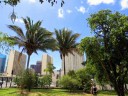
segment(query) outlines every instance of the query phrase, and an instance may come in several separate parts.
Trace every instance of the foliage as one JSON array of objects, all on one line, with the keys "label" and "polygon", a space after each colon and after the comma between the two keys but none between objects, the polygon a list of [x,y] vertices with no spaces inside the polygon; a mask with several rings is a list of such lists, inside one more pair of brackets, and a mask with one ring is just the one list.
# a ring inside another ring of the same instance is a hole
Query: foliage
[{"label": "foliage", "polygon": [[64,88],[66,88],[70,90],[70,91],[74,90],[78,88],[80,84],[78,80],[75,78],[73,78],[68,75],[64,75],[59,81],[59,84]]},{"label": "foliage", "polygon": [[128,71],[128,45],[127,47],[128,41],[128,37],[127,33],[128,27],[128,16],[123,15],[118,12],[113,13],[109,10],[102,10],[95,14],[93,14],[91,15],[89,19],[88,17],[88,22],[92,31],[95,35],[95,37],[87,37],[82,40],[82,44],[81,42],[79,49],[80,47],[81,51],[86,52],[87,60],[87,61],[91,61],[96,65],[101,66],[102,69],[106,75],[105,75],[107,80],[111,82],[111,83],[114,87],[116,92],[117,92],[118,96],[124,96],[124,79],[127,75]]},{"label": "foliage", "polygon": [[92,65],[88,64],[88,67],[86,64],[86,67],[78,70],[77,72],[76,70],[76,74],[77,78],[81,84],[80,89],[83,89],[84,92],[90,92],[91,86],[91,82],[90,82],[94,75],[95,71],[93,69]]},{"label": "foliage", "polygon": [[44,71],[46,72],[46,75],[48,71],[49,75],[53,75],[51,74],[54,73],[55,66],[54,68],[53,64],[49,63],[48,62],[47,67]]},{"label": "foliage", "polygon": [[57,30],[55,29],[56,38],[57,44],[56,48],[57,46],[57,50],[59,50],[61,59],[63,59],[64,61],[64,76],[66,73],[65,68],[65,56],[69,54],[67,53],[69,53],[73,54],[73,50],[76,50],[76,45],[77,47],[78,43],[76,43],[76,39],[80,36],[79,35],[78,33],[73,34],[71,30],[67,29],[65,29],[65,28],[61,30]]},{"label": "foliage", "polygon": [[25,19],[24,17],[23,19],[25,26],[26,30],[26,34],[24,34],[21,28],[17,26],[13,25],[8,25],[9,28],[14,31],[17,35],[18,36],[11,37],[9,38],[15,41],[15,44],[19,46],[19,47],[23,47],[21,54],[24,50],[28,55],[27,69],[29,67],[30,55],[31,57],[32,53],[37,53],[37,50],[40,50],[46,52],[47,49],[54,50],[55,48],[55,41],[53,37],[52,38],[52,33],[45,29],[46,28],[41,27],[41,23],[43,22],[39,21],[35,22],[37,23],[33,23],[33,21],[28,17]]},{"label": "foliage", "polygon": [[29,92],[34,85],[35,85],[36,81],[35,73],[31,70],[27,69],[25,71],[24,70],[20,76],[16,76],[16,79],[15,77],[14,82],[22,89],[26,89],[27,88]]},{"label": "foliage", "polygon": [[32,87],[33,87],[36,80],[34,79],[36,79],[34,75],[34,72],[32,70],[28,70],[28,68],[23,74],[22,80],[21,84],[25,85],[23,87],[28,89],[30,91]]},{"label": "foliage", "polygon": [[[3,2],[6,4],[8,4],[12,6],[16,6],[19,2],[20,3],[21,0],[2,0],[4,1],[0,0],[0,3]],[[45,1],[46,1],[51,4],[52,7],[54,4],[57,4],[57,0],[39,0],[39,1],[41,4]],[[65,0],[62,0],[61,3],[61,8],[63,6],[65,2],[63,1]]]},{"label": "foliage", "polygon": [[8,35],[2,32],[0,32],[0,48],[2,51],[3,52],[8,53],[14,44],[14,40],[8,39]]},{"label": "foliage", "polygon": [[45,87],[50,87],[51,83],[52,83],[52,79],[51,75],[44,75],[44,76],[40,78],[40,83],[38,83],[42,86],[40,87],[47,88]]},{"label": "foliage", "polygon": [[20,76],[16,76],[13,80],[13,81],[17,86],[18,87],[22,86],[21,85],[21,77]]}]

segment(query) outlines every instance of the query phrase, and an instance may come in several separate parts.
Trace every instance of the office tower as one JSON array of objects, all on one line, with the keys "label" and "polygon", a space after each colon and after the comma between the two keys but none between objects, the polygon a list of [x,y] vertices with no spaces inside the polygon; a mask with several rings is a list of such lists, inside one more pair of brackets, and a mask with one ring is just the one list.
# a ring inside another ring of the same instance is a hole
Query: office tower
[{"label": "office tower", "polygon": [[44,71],[47,67],[47,64],[50,63],[52,64],[53,62],[53,58],[47,54],[44,54],[42,57],[42,64],[41,75],[46,75],[46,72]]},{"label": "office tower", "polygon": [[17,75],[21,73],[23,69],[24,70],[25,69],[26,59],[26,55],[24,54],[21,55],[20,60],[18,60],[20,52],[19,52],[15,50],[11,50],[9,55],[8,60],[7,70],[6,73],[7,71],[7,76],[12,76],[12,74],[15,75]]},{"label": "office tower", "polygon": [[[83,68],[83,65],[81,64],[84,60],[84,56],[80,54],[77,52],[73,51],[73,54],[69,53],[68,52],[68,56],[65,56],[65,69],[66,75],[70,70],[74,70],[75,71],[81,68]],[[64,73],[64,57],[62,60],[62,72],[61,74],[63,77]]]},{"label": "office tower", "polygon": [[52,75],[52,82],[51,86],[54,87],[58,87],[59,83],[58,85],[58,81],[61,76],[61,69],[59,70],[54,70],[54,73]]},{"label": "office tower", "polygon": [[4,73],[5,66],[6,60],[6,55],[0,54],[0,73]]},{"label": "office tower", "polygon": [[34,69],[34,70],[37,74],[41,74],[41,68],[42,62],[41,61],[37,61],[35,66],[33,63],[30,68]]}]

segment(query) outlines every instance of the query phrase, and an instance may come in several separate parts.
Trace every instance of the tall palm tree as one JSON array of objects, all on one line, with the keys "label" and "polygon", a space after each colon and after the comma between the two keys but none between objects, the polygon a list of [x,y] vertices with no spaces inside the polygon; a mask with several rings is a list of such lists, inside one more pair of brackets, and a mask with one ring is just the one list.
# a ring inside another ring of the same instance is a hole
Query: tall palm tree
[{"label": "tall palm tree", "polygon": [[9,28],[14,31],[17,35],[18,36],[13,36],[9,38],[16,40],[15,41],[15,45],[16,43],[19,47],[23,47],[22,51],[25,51],[27,54],[28,55],[27,68],[28,70],[29,65],[30,57],[33,52],[36,53],[37,53],[37,50],[41,50],[45,52],[46,52],[47,49],[54,50],[55,46],[54,48],[55,44],[55,40],[52,36],[52,33],[47,30],[46,29],[41,27],[41,23],[43,22],[39,21],[35,22],[37,23],[33,23],[32,19],[31,21],[29,17],[25,18],[27,19],[23,18],[23,21],[25,25],[26,30],[26,34],[24,34],[21,28],[17,26],[13,25],[8,25]]},{"label": "tall palm tree", "polygon": [[67,53],[69,53],[73,54],[73,50],[75,50],[77,45],[79,44],[75,42],[77,41],[76,40],[79,36],[79,34],[75,33],[74,35],[71,30],[69,30],[64,28],[60,30],[56,30],[55,28],[56,39],[57,43],[57,50],[59,50],[61,58],[62,59],[63,57],[64,61],[64,76],[66,74],[65,67],[65,56],[69,54]]}]

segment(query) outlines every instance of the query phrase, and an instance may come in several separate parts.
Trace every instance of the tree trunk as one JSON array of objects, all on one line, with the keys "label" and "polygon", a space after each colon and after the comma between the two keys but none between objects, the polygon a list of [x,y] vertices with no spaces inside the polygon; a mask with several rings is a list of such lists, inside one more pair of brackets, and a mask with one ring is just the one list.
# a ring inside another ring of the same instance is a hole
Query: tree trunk
[{"label": "tree trunk", "polygon": [[30,55],[28,55],[27,67],[28,70],[29,67]]},{"label": "tree trunk", "polygon": [[124,83],[118,82],[118,84],[114,86],[116,92],[118,96],[125,96],[124,89]]},{"label": "tree trunk", "polygon": [[63,56],[64,58],[64,75],[66,75],[65,64],[65,56]]},{"label": "tree trunk", "polygon": [[125,84],[125,91],[128,92],[127,84],[125,82],[124,86]]}]

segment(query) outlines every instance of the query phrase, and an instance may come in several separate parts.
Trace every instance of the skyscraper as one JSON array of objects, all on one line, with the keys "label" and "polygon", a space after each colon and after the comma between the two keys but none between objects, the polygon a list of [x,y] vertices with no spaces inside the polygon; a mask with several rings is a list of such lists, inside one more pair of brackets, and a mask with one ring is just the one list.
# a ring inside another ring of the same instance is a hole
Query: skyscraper
[{"label": "skyscraper", "polygon": [[34,70],[37,74],[41,74],[41,68],[42,62],[41,61],[37,61],[35,66],[33,63],[30,67],[33,69],[34,69]]},{"label": "skyscraper", "polygon": [[5,66],[6,60],[6,55],[0,54],[0,73],[4,73]]},{"label": "skyscraper", "polygon": [[[81,68],[83,68],[82,62],[84,61],[84,56],[80,54],[77,52],[73,51],[73,54],[69,53],[68,52],[68,56],[65,56],[65,69],[66,75],[70,70],[74,70],[75,71]],[[62,60],[62,70],[61,75],[65,74],[64,73],[64,57]]]},{"label": "skyscraper", "polygon": [[26,59],[26,55],[24,54],[21,55],[20,60],[20,62],[18,59],[20,52],[19,52],[15,50],[11,50],[9,55],[8,60],[7,70],[6,73],[7,71],[7,76],[11,76],[13,73],[13,75],[17,75],[20,74],[23,69],[25,69]]},{"label": "skyscraper", "polygon": [[42,64],[41,75],[46,75],[46,72],[44,71],[47,67],[47,64],[50,63],[52,64],[53,62],[53,58],[47,54],[44,54],[42,57]]}]

